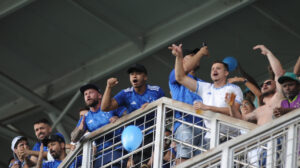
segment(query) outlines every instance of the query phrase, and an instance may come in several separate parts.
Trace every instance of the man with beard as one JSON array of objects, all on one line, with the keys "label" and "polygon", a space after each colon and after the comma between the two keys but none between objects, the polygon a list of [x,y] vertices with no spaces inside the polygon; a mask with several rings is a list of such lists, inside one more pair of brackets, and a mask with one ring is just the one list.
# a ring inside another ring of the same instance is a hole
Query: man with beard
[{"label": "man with beard", "polygon": [[[67,155],[65,149],[65,142],[64,138],[58,135],[49,135],[51,136],[47,137],[43,140],[43,144],[41,144],[40,149],[40,151],[36,168],[57,168],[59,165]],[[49,161],[42,163],[43,157],[43,147],[47,147],[51,155],[54,159],[53,161]],[[74,167],[74,163],[68,168],[73,167]]]},{"label": "man with beard", "polygon": [[[89,111],[82,117],[80,119],[76,127],[71,134],[71,141],[76,142],[80,140],[80,139],[86,131],[92,132],[110,123],[114,122],[118,119],[118,115],[113,113],[113,111],[107,112],[103,112],[101,109],[102,104],[101,102],[102,96],[97,86],[93,84],[86,84],[80,88],[82,95],[83,93],[86,106],[89,107]],[[121,156],[121,150],[112,150],[105,150],[103,155],[96,156],[96,160],[94,164],[95,167],[100,167],[112,161]],[[97,147],[97,151],[100,151],[112,145],[113,141],[108,141],[104,142],[104,145],[98,145],[105,141],[101,138],[94,141]],[[106,138],[111,139],[113,138],[113,135],[108,134]],[[118,167],[119,162],[115,167]]]},{"label": "man with beard", "polygon": [[282,89],[282,91],[286,99],[281,102],[281,107],[277,108],[275,108],[274,113],[275,116],[278,117],[287,113],[300,107],[300,83],[297,77],[294,73],[290,72],[286,72],[285,74],[278,79],[278,81],[281,85]]},{"label": "man with beard", "polygon": [[[33,124],[35,134],[38,140],[38,142],[33,146],[32,150],[26,150],[26,154],[31,156],[30,160],[34,163],[38,162],[37,161],[37,158],[39,154],[41,143],[42,145],[42,141],[52,133],[52,128],[49,121],[46,119],[44,118],[37,121]],[[43,158],[49,161],[52,161],[53,159],[53,158],[49,152],[47,146],[44,146],[43,153]],[[69,149],[73,148],[73,145],[69,144],[66,144],[66,148]],[[55,133],[55,134],[63,137],[64,136],[60,133]]]},{"label": "man with beard", "polygon": [[272,52],[263,45],[258,45],[253,47],[254,50],[260,49],[261,50],[261,54],[266,55],[268,59],[272,69],[274,71],[275,77],[275,81],[271,79],[266,80],[262,85],[261,90],[262,95],[261,95],[260,99],[261,103],[260,102],[261,106],[256,109],[251,113],[245,114],[247,115],[242,115],[237,111],[233,111],[233,115],[236,117],[241,118],[247,121],[256,120],[258,125],[262,125],[273,120],[273,110],[280,106],[283,96],[280,85],[278,82],[278,78],[283,75],[284,71],[278,59],[274,56]]},{"label": "man with beard", "polygon": [[107,84],[106,89],[104,93],[102,105],[102,111],[108,111],[117,109],[118,107],[125,106],[127,110],[127,114],[131,113],[131,112],[140,108],[144,108],[150,103],[164,96],[164,92],[162,90],[159,86],[151,86],[146,83],[148,78],[146,69],[143,65],[139,64],[133,64],[127,71],[129,75],[130,81],[132,87],[125,89],[120,92],[113,98],[111,98],[111,92],[112,88],[118,84],[118,80],[115,78],[111,78],[107,80]]}]

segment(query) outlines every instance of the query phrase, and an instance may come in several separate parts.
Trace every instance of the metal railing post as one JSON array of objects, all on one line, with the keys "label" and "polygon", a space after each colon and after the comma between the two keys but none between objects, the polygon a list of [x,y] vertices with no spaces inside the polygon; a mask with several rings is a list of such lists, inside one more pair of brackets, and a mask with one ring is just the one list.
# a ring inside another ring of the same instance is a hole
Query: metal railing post
[{"label": "metal railing post", "polygon": [[164,136],[164,126],[165,118],[164,120],[165,109],[163,105],[164,104],[161,104],[157,106],[157,114],[156,125],[155,142],[154,155],[153,164],[153,168],[158,168],[162,167],[163,150]]},{"label": "metal railing post", "polygon": [[266,164],[266,168],[273,168],[274,161],[273,160],[273,153],[274,155],[273,151],[274,153],[273,146],[273,141],[275,140],[271,139],[267,144],[267,151]]},{"label": "metal railing post", "polygon": [[92,155],[91,150],[92,152],[92,142],[90,141],[86,141],[83,145],[82,163],[82,167],[85,168],[90,168],[91,166]]},{"label": "metal railing post", "polygon": [[217,118],[216,120],[215,118],[211,120],[210,136],[210,149],[215,148],[217,145],[217,140],[219,136],[219,132]]},{"label": "metal railing post", "polygon": [[221,159],[221,168],[226,168],[231,167],[230,165],[230,161],[232,164],[233,158],[230,157],[231,155],[229,148],[225,148],[224,150],[223,148]]},{"label": "metal railing post", "polygon": [[294,124],[293,124],[289,126],[287,136],[287,142],[286,151],[286,155],[285,160],[286,158],[285,167],[296,167],[295,162],[295,160],[293,160],[297,157],[294,155],[297,155],[297,145],[296,140],[295,140],[297,136],[295,136],[295,129],[296,131]]}]

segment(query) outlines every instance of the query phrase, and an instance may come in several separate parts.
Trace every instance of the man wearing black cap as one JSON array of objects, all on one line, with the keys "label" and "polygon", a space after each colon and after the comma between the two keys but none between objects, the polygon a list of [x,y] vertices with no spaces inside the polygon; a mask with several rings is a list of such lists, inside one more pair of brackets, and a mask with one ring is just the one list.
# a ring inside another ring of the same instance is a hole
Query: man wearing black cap
[{"label": "man wearing black cap", "polygon": [[159,86],[153,86],[149,85],[146,83],[148,78],[147,75],[147,71],[145,67],[143,65],[139,64],[134,64],[129,68],[127,72],[128,72],[130,80],[132,87],[125,89],[120,92],[113,98],[111,98],[111,92],[112,88],[118,84],[118,80],[115,78],[111,78],[107,80],[107,85],[105,90],[101,107],[103,111],[108,111],[117,109],[118,107],[125,106],[127,109],[127,114],[142,107],[143,108],[148,104],[164,96],[164,92],[162,90]]},{"label": "man wearing black cap", "polygon": [[[118,118],[118,114],[115,114],[114,111],[107,112],[103,112],[101,109],[102,104],[101,102],[102,96],[99,89],[96,85],[92,84],[86,84],[80,88],[81,93],[84,95],[84,98],[86,106],[89,107],[89,111],[82,117],[80,119],[76,127],[71,134],[71,141],[73,142],[77,142],[83,135],[86,131],[92,132],[110,123],[111,123],[115,122]],[[101,156],[97,156],[97,160],[95,161],[95,165],[100,166],[104,165],[121,156],[121,151],[117,150],[113,151],[109,150],[104,151],[105,155],[102,160]],[[104,142],[104,146],[99,144],[103,143],[103,140],[97,140],[96,142],[95,140],[97,147],[97,151],[100,151],[112,145],[112,142],[108,141]]]},{"label": "man wearing black cap", "polygon": [[275,109],[274,111],[274,115],[277,117],[278,117],[287,113],[298,108],[300,108],[300,82],[295,74],[291,72],[286,72],[285,74],[278,79],[278,81],[281,85],[283,94],[284,94],[285,98],[286,99],[281,102],[281,107]]},{"label": "man wearing black cap", "polygon": [[[43,140],[43,143],[40,148],[40,153],[37,164],[36,168],[57,168],[66,156],[67,155],[65,149],[65,141],[63,137],[55,134],[56,135],[51,135]],[[43,146],[46,146],[54,159],[53,161],[50,161],[42,163],[43,154]],[[74,167],[72,164],[70,167]]]}]

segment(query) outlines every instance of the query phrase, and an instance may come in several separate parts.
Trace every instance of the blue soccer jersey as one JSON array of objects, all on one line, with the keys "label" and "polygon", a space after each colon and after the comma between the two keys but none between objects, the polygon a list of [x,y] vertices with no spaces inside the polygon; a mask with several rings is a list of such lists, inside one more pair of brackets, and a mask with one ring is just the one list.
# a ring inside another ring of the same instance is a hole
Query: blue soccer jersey
[{"label": "blue soccer jersey", "polygon": [[[84,130],[86,131],[87,130],[90,132],[92,132],[99,128],[100,128],[110,123],[109,119],[114,115],[112,111],[108,112],[103,112],[100,107],[96,112],[88,111],[89,112],[85,114]],[[77,128],[80,124],[82,119],[82,117],[81,117],[77,125]]]},{"label": "blue soccer jersey", "polygon": [[[87,131],[92,132],[110,123],[110,121],[109,121],[111,117],[115,116],[114,112],[113,111],[107,112],[103,112],[100,107],[96,112],[88,111],[89,112],[85,114],[84,131]],[[103,144],[105,145],[99,145],[97,149],[100,150],[109,146],[112,145],[112,142],[108,141]],[[101,143],[103,143],[103,138],[100,138],[95,141],[97,145]],[[77,125],[77,128],[80,124],[82,119],[82,117],[81,117]],[[106,136],[109,136],[111,139],[113,136],[113,134],[109,134]],[[116,134],[120,134],[120,130],[117,130]]]},{"label": "blue soccer jersey", "polygon": [[146,103],[150,103],[164,96],[165,95],[161,88],[159,86],[155,86],[147,85],[147,88],[145,92],[141,95],[135,92],[134,88],[132,87],[125,89],[120,92],[114,97],[117,102],[119,107],[123,106],[126,107],[127,111],[127,115],[128,114],[135,110],[139,109],[142,105]]},{"label": "blue soccer jersey", "polygon": [[[169,77],[169,87],[171,92],[172,98],[172,99],[183,102],[189,104],[193,105],[193,103],[196,99],[198,101],[202,101],[201,97],[184,86],[180,84],[176,81],[175,74],[175,70],[173,69],[170,74]],[[197,124],[203,126],[202,119],[203,118],[196,117],[194,121],[193,118],[193,116],[189,115],[188,115],[184,117],[183,120],[192,123],[199,123]],[[175,118],[181,118],[182,116],[182,114],[180,112],[176,111],[175,114]],[[178,127],[179,127],[181,123],[177,122],[175,122],[174,125],[174,133]],[[198,81],[203,81],[189,74],[188,75],[189,77],[194,79]]]},{"label": "blue soccer jersey", "polygon": [[[62,161],[60,160],[53,160],[55,161],[45,162],[43,163],[42,168],[57,168],[59,166]],[[75,168],[75,162],[74,162],[69,166],[67,167],[69,168]],[[79,166],[78,164],[76,167]]]},{"label": "blue soccer jersey", "polygon": [[55,161],[45,162],[43,163],[42,167],[45,168],[57,168],[62,161],[58,160],[53,160]]}]

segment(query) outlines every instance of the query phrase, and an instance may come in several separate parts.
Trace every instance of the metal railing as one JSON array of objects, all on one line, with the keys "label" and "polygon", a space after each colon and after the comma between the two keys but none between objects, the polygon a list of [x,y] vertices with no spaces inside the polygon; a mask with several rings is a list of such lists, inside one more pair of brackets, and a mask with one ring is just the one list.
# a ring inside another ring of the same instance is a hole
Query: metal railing
[{"label": "metal railing", "polygon": [[[229,168],[233,167],[254,168],[292,168],[299,167],[299,156],[300,148],[299,144],[300,138],[300,108],[268,123],[242,136],[238,137],[233,140],[221,145],[214,149],[203,154],[204,155],[193,157],[187,162],[180,164],[180,167],[216,167]],[[218,161],[219,165],[213,166],[202,164],[208,162],[212,163],[212,161]]]},{"label": "metal railing", "polygon": [[[215,147],[227,141],[256,128],[256,125],[221,114],[205,111],[200,114],[196,114],[191,105],[190,105],[167,98],[162,98],[150,104],[144,110],[140,109],[119,119],[114,124],[109,124],[85,136],[77,146],[75,150],[68,154],[67,158],[61,163],[60,167],[67,167],[71,165],[78,167],[90,168],[97,167],[125,167],[129,164],[133,167],[141,167],[144,163],[156,168],[165,167],[174,167],[177,160],[175,155],[180,153],[192,160],[200,154],[203,156],[215,149]],[[121,139],[121,132],[129,125],[135,125],[142,129],[143,136],[142,146],[131,152],[127,152],[122,146]],[[215,155],[208,157],[201,163],[200,167],[219,167],[222,163],[222,152]],[[187,131],[185,135],[177,135],[178,132],[183,132]],[[236,159],[237,161],[241,162],[245,160]],[[178,129],[173,131],[174,126]],[[210,123],[208,128],[206,123]],[[239,158],[238,154],[235,158]]]}]

